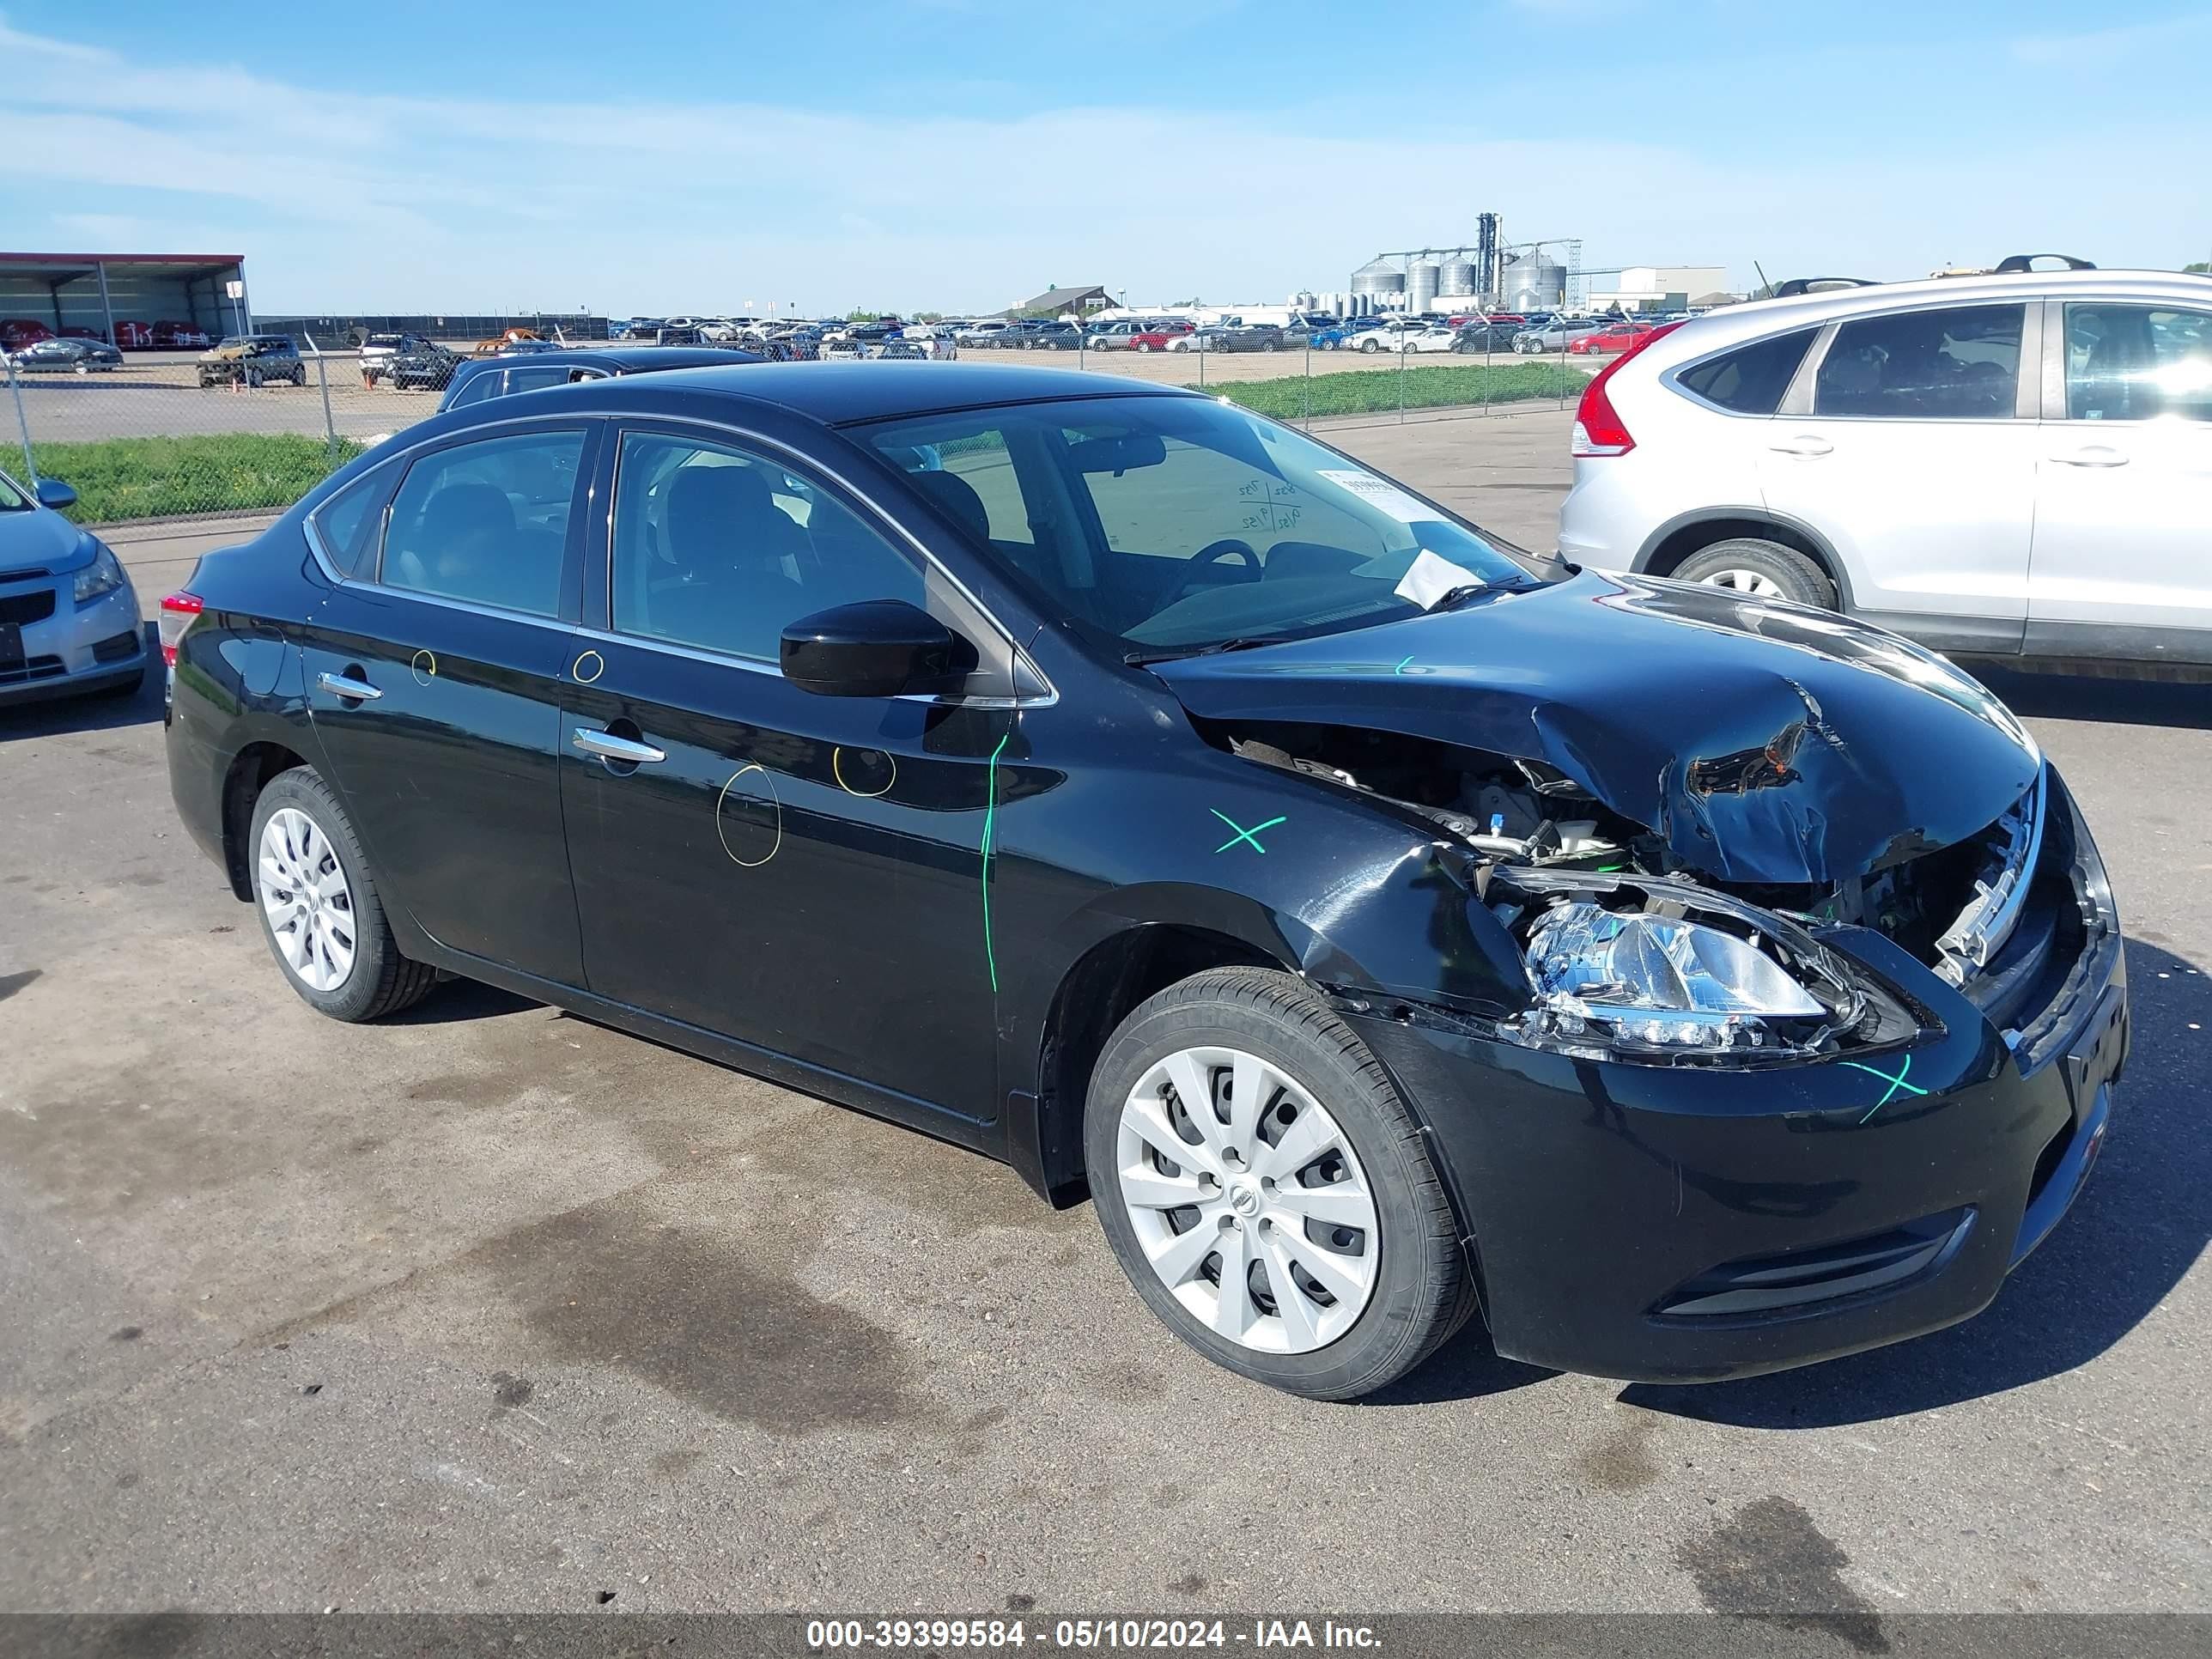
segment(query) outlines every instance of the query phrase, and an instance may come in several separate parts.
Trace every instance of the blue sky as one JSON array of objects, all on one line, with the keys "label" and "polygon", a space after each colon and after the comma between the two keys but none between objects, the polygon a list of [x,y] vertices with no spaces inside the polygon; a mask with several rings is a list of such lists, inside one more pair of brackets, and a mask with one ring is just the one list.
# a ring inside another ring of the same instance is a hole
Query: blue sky
[{"label": "blue sky", "polygon": [[1581,235],[1587,264],[1720,263],[1740,288],[1765,271],[1904,276],[2020,250],[2077,252],[2107,265],[2172,266],[2212,257],[2212,8],[2045,3],[1778,5],[1768,0],[1520,0],[1416,5],[1363,27],[1352,6],[1243,0],[1070,8],[994,0],[869,0],[813,7],[385,0],[371,8],[248,0],[0,0],[0,241],[58,251],[243,251],[260,311],[577,308],[633,315],[795,301],[801,309],[1000,307],[1052,283],[1103,283],[1136,301],[1279,299],[1295,288],[1336,289],[1376,250],[1464,240],[1484,208],[1502,213],[1508,238]]}]

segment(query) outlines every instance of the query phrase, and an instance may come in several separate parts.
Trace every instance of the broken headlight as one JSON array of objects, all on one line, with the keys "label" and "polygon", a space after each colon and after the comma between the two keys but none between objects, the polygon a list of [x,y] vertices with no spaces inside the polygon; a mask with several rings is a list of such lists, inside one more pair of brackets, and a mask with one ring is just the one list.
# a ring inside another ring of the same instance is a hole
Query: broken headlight
[{"label": "broken headlight", "polygon": [[1531,980],[1553,1024],[1567,1036],[1591,1028],[1653,1047],[1700,1048],[1759,1048],[1774,1041],[1768,1021],[1825,1020],[1832,1012],[1774,959],[1735,934],[1682,918],[1607,910],[1588,902],[1570,902],[1544,913],[1530,932],[1527,960]]}]

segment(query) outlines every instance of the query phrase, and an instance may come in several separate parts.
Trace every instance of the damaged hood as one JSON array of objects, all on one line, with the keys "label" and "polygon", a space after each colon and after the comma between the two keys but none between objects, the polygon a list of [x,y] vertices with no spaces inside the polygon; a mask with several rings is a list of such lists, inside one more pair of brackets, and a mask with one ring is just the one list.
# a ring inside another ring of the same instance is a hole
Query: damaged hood
[{"label": "damaged hood", "polygon": [[1704,586],[1586,572],[1539,589],[1500,593],[1460,609],[1302,641],[1159,663],[1153,669],[1191,713],[1209,720],[1310,722],[1400,732],[1550,764],[1611,809],[1660,835],[1680,864],[1714,879],[1750,883],[1830,883],[1868,873],[1985,830],[2029,788],[2042,763],[2033,741],[2008,710],[1970,678],[1921,647],[1849,619]]}]

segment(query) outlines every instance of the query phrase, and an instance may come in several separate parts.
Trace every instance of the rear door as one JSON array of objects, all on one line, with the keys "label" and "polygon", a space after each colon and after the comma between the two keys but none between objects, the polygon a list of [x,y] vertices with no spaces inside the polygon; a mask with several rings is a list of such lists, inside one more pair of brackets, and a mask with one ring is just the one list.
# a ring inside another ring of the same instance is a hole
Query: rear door
[{"label": "rear door", "polygon": [[2050,303],[2047,326],[2053,338],[2040,453],[2029,599],[2028,649],[2034,652],[2212,662],[2212,307],[2090,300]]},{"label": "rear door", "polygon": [[1856,610],[1942,647],[2016,652],[2024,631],[2038,444],[2039,307],[2010,303],[1921,307],[1845,319],[1818,347],[1802,410],[1785,406],[1766,432],[1759,471],[1766,506],[1823,535],[1845,567]]},{"label": "rear door", "polygon": [[303,641],[308,705],[329,773],[370,854],[386,894],[441,945],[566,985],[581,983],[580,947],[562,828],[556,758],[560,731],[559,690],[580,591],[578,535],[599,428],[593,422],[507,424],[455,437],[406,461],[381,514],[381,539],[332,560],[343,579],[309,620]]}]

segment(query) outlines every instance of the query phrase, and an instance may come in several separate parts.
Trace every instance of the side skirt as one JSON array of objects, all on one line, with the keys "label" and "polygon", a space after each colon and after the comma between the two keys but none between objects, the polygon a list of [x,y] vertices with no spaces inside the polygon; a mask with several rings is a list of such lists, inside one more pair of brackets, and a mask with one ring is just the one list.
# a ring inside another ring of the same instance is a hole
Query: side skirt
[{"label": "side skirt", "polygon": [[591,1023],[605,1025],[817,1098],[895,1123],[1005,1162],[1005,1126],[995,1119],[974,1117],[730,1037],[450,949],[429,938],[410,921],[402,924],[405,954],[455,975],[482,982],[565,1011]]}]

